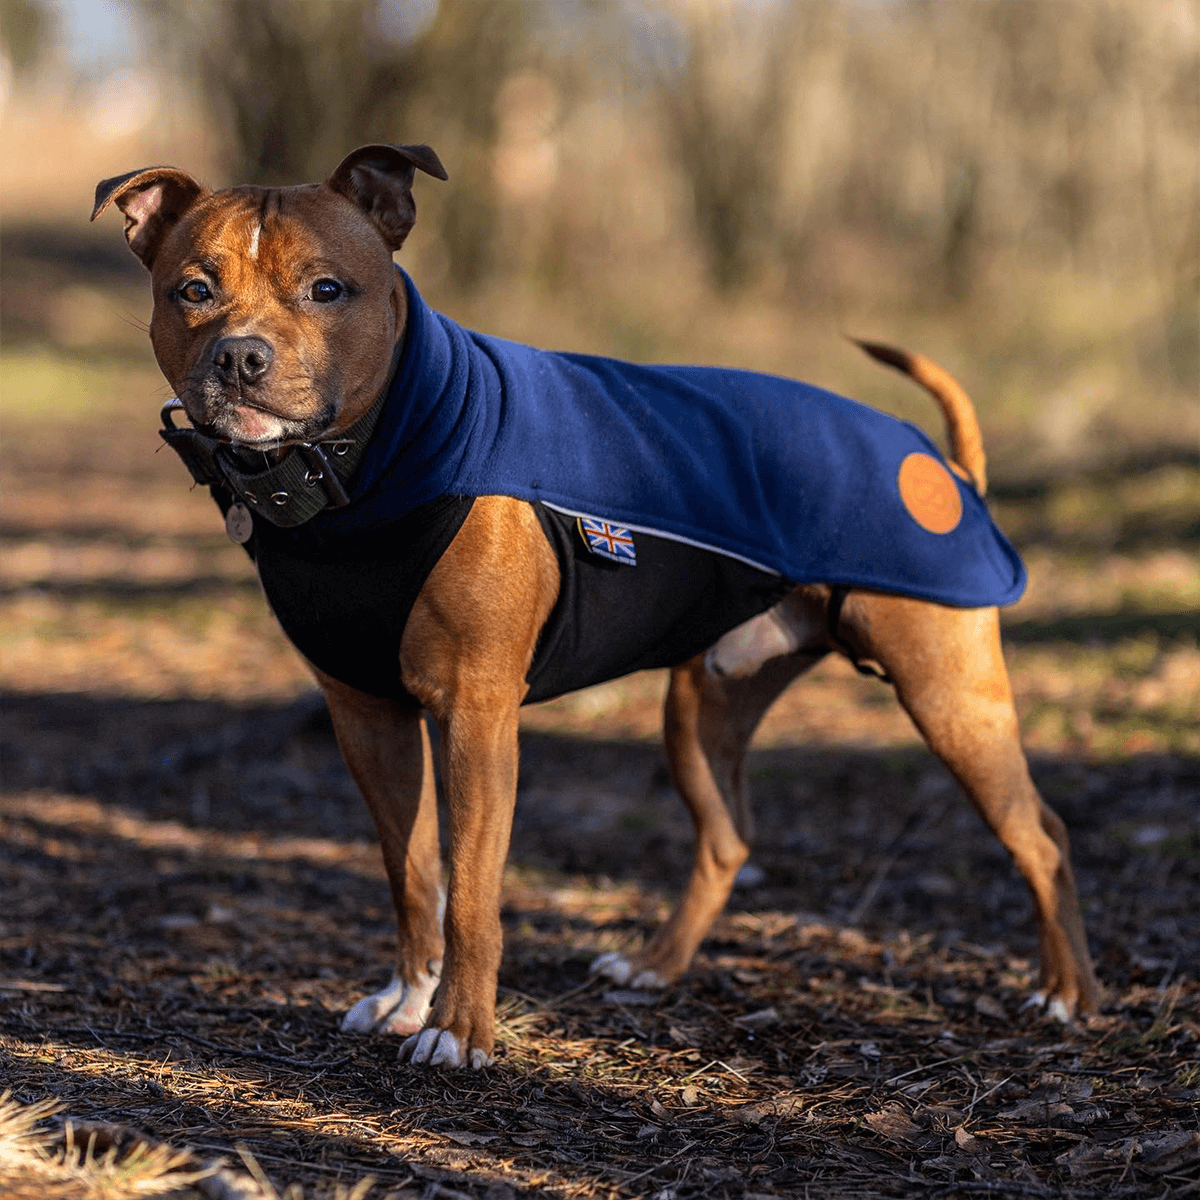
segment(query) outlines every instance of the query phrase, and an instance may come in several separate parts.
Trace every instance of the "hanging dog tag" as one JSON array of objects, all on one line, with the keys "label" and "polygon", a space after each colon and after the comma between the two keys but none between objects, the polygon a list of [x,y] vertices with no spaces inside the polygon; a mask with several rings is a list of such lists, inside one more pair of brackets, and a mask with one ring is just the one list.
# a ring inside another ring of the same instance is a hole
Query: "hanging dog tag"
[{"label": "hanging dog tag", "polygon": [[234,502],[227,511],[225,518],[225,525],[227,534],[232,541],[240,545],[248,542],[253,533],[253,518],[249,509],[242,502]]}]

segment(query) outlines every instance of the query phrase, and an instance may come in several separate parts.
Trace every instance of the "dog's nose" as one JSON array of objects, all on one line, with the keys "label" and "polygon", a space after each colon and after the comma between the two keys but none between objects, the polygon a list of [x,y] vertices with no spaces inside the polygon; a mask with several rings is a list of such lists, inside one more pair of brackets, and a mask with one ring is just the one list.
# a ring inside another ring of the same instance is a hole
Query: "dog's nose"
[{"label": "dog's nose", "polygon": [[224,382],[232,383],[238,380],[251,385],[262,379],[272,364],[274,353],[269,343],[259,337],[227,337],[219,340],[214,347],[212,360],[217,374]]}]

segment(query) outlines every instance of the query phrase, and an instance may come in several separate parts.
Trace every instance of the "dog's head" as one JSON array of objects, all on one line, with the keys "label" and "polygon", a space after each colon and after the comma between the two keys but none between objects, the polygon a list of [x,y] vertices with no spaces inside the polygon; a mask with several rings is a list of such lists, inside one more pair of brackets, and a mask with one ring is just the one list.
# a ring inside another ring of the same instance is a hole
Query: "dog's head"
[{"label": "dog's head", "polygon": [[154,305],[150,334],[158,364],[197,427],[223,439],[264,448],[295,441],[313,441],[346,428],[368,409],[387,383],[403,331],[406,308],[404,285],[391,260],[416,220],[412,186],[417,168],[443,180],[447,176],[435,153],[424,145],[369,145],[352,152],[324,183],[273,189],[246,186],[211,192],[182,171],[167,166],[142,169],[98,184],[93,219],[113,203],[124,213],[127,243],[152,274]]}]

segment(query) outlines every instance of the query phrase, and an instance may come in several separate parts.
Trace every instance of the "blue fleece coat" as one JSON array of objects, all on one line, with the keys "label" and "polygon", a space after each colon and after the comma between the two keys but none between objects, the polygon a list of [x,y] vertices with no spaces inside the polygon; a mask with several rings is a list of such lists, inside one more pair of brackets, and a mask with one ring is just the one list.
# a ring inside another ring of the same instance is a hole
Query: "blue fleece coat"
[{"label": "blue fleece coat", "polygon": [[907,511],[897,484],[901,463],[914,452],[944,461],[931,439],[918,428],[835,394],[792,380],[744,371],[696,366],[649,366],[578,354],[548,352],[468,331],[427,306],[406,275],[409,310],[406,342],[381,421],[352,488],[356,503],[318,518],[328,533],[359,531],[443,496],[509,495],[640,532],[710,549],[795,583],[822,582],[893,592],[963,607],[1011,604],[1024,591],[1025,573],[1020,557],[994,524],[975,489],[955,477],[963,514],[950,533],[930,533]]}]

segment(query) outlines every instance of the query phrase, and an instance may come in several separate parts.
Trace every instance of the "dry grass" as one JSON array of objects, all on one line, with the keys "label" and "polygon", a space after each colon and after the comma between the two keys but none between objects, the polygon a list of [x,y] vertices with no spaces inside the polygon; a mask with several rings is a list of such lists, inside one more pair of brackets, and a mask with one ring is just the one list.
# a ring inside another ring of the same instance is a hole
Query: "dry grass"
[{"label": "dry grass", "polygon": [[198,1167],[191,1154],[138,1139],[123,1147],[115,1142],[110,1129],[78,1130],[68,1121],[58,1134],[46,1131],[44,1122],[61,1108],[59,1101],[45,1100],[23,1105],[13,1100],[10,1089],[0,1094],[0,1187],[8,1200],[133,1200],[160,1197],[188,1200],[204,1195],[218,1196],[222,1173],[217,1166]]}]

